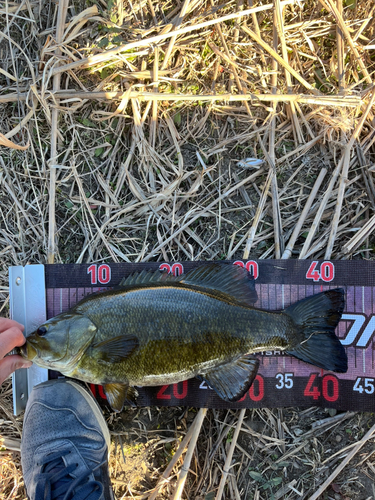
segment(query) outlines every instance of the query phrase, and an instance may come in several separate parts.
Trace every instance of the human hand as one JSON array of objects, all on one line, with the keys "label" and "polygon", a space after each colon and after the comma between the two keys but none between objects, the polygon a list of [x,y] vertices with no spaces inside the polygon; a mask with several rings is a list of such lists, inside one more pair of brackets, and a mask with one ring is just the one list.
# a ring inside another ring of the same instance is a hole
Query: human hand
[{"label": "human hand", "polygon": [[0,318],[0,386],[11,373],[20,368],[29,368],[33,363],[24,359],[18,355],[4,356],[8,353],[15,347],[21,347],[25,342],[25,338],[23,335],[24,326],[13,320],[4,318]]}]

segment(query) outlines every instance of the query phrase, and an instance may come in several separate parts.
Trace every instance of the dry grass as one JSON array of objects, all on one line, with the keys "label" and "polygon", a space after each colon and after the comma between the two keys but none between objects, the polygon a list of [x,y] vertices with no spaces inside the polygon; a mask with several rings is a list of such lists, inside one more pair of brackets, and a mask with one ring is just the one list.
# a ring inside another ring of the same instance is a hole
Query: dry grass
[{"label": "dry grass", "polygon": [[[1,132],[0,181],[1,186],[0,225],[0,312],[8,314],[7,268],[28,263],[222,259],[249,256],[256,258],[294,257],[299,258],[374,259],[373,234],[375,199],[373,75],[375,67],[373,1],[345,1],[342,9],[334,0],[243,3],[193,0],[182,3],[144,1],[53,2],[23,0],[0,3],[0,94]],[[189,467],[183,498],[214,498],[224,471],[226,477],[223,498],[296,499],[311,497],[374,423],[373,415],[359,413],[330,421],[326,410],[314,409],[299,411],[295,409],[207,412]],[[107,415],[113,435],[114,456],[111,467],[117,498],[142,498],[155,486],[196,414],[194,409],[133,409],[121,417]],[[374,497],[375,467],[372,435],[320,498],[369,500]],[[1,499],[25,498],[17,452],[1,451]],[[1,396],[1,434],[8,439],[19,439],[22,420],[11,417],[9,385],[4,385]],[[180,457],[159,494],[162,499],[173,494],[182,465]],[[244,418],[233,438],[240,416]],[[24,151],[13,146],[29,146]]]}]

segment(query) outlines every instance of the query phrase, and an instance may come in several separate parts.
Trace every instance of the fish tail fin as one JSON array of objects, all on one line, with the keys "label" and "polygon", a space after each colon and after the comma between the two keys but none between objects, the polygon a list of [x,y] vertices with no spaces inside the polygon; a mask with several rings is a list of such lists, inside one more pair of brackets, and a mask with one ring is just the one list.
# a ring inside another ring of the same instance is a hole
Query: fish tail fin
[{"label": "fish tail fin", "polygon": [[326,291],[304,299],[288,307],[284,312],[292,318],[303,338],[304,339],[294,345],[285,352],[301,360],[324,369],[340,373],[345,373],[348,368],[347,356],[344,348],[337,336],[335,334],[335,329],[341,318],[345,303],[345,294],[344,289],[339,288]]}]

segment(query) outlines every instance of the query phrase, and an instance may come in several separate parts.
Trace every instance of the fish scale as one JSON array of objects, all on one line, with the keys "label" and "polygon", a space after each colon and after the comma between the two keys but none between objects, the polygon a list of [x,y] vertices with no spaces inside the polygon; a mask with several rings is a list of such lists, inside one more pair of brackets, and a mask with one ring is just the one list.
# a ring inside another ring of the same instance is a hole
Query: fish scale
[{"label": "fish scale", "polygon": [[[249,307],[228,305],[215,298],[196,291],[182,288],[169,287],[157,289],[153,288],[131,291],[106,292],[99,302],[95,298],[86,302],[84,307],[78,307],[77,311],[85,314],[98,328],[94,341],[99,341],[110,335],[116,336],[122,333],[138,336],[139,348],[120,363],[108,365],[107,378],[115,382],[124,381],[124,373],[130,385],[159,385],[161,375],[164,383],[173,383],[199,374],[204,363],[210,366],[227,362],[245,353],[266,347],[284,349],[287,343],[288,318],[279,314],[260,312]],[[89,362],[88,356],[77,367],[76,373]],[[267,325],[272,325],[272,331],[267,330]],[[107,302],[103,313],[103,302]]]}]

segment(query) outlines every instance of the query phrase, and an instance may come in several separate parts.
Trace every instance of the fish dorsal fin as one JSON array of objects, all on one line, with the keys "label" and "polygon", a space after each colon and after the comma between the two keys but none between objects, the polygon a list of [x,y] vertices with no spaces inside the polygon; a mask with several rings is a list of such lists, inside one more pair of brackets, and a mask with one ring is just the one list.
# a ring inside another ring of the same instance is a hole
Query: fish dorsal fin
[{"label": "fish dorsal fin", "polygon": [[252,304],[256,302],[258,297],[255,288],[255,279],[249,274],[247,270],[241,267],[228,264],[213,263],[200,266],[192,270],[185,275],[181,275],[176,277],[165,272],[156,271],[144,271],[137,273],[131,275],[120,282],[121,287],[145,284],[160,283],[179,283],[218,291],[229,296],[236,301],[242,304]]},{"label": "fish dorsal fin", "polygon": [[259,365],[259,360],[255,357],[251,355],[245,355],[235,361],[216,368],[211,371],[201,375],[198,377],[206,382],[223,400],[231,402],[237,401],[239,399],[248,391],[257,373]]},{"label": "fish dorsal fin", "polygon": [[101,359],[107,362],[114,362],[112,363],[120,362],[129,356],[133,350],[139,346],[139,341],[137,337],[132,335],[122,335],[97,343],[93,344],[93,348],[99,353]]},{"label": "fish dorsal fin", "polygon": [[122,287],[138,285],[145,284],[157,283],[167,281],[175,281],[176,279],[174,276],[167,273],[159,270],[155,271],[150,271],[142,270],[144,271],[134,273],[126,278],[123,278],[119,284]]},{"label": "fish dorsal fin", "polygon": [[192,270],[184,276],[183,274],[177,278],[179,282],[187,284],[220,291],[230,296],[240,303],[250,304],[256,302],[258,297],[255,288],[255,280],[246,269],[236,265],[220,264],[215,263],[204,265]]}]

